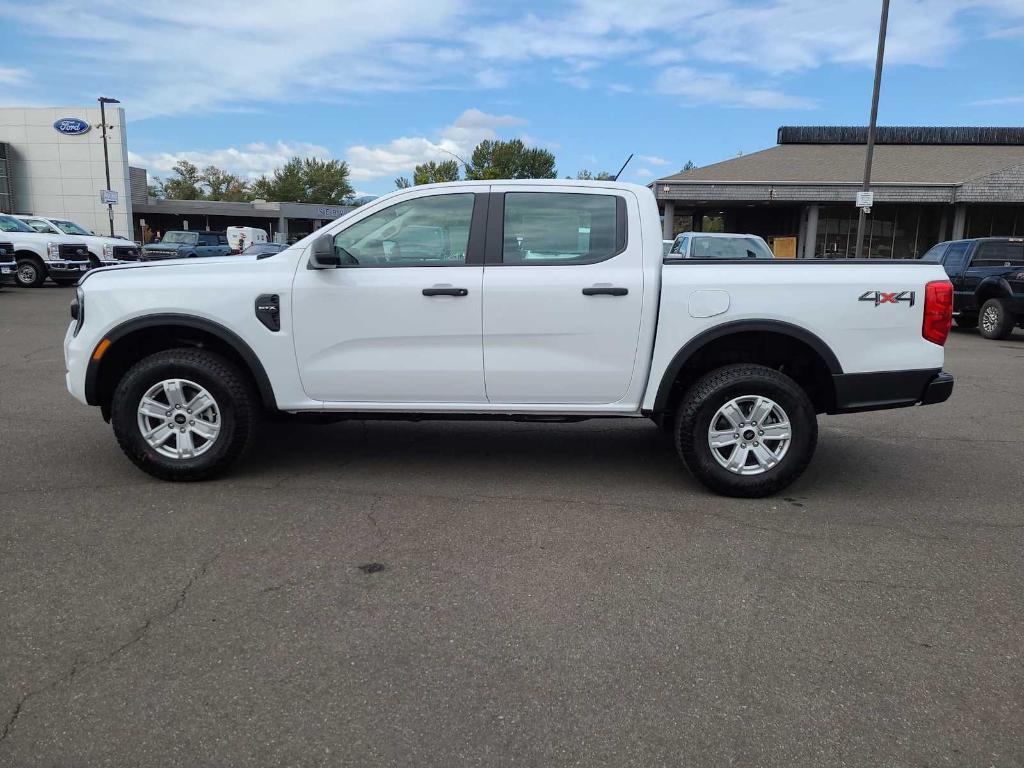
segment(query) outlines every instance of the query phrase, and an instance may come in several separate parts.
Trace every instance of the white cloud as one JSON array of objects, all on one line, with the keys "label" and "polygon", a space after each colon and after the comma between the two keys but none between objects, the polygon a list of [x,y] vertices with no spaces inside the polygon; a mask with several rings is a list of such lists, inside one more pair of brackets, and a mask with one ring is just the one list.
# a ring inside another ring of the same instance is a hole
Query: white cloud
[{"label": "white cloud", "polygon": [[1024,95],[1013,95],[1009,96],[977,100],[970,102],[970,106],[1004,106],[1024,104]]},{"label": "white cloud", "polygon": [[[524,7],[522,3],[486,4],[463,0],[287,0],[175,0],[105,0],[80,4],[65,0],[0,0],[0,29],[16,23],[43,37],[33,64],[33,78],[55,71],[39,86],[68,95],[99,87],[120,97],[133,117],[225,111],[304,98],[338,102],[369,93],[457,89],[500,89],[529,77],[558,78],[575,89],[606,85],[613,92],[635,87],[623,73],[639,70],[641,79],[657,78],[659,68],[699,70],[706,83],[689,86],[691,102],[763,106],[808,106],[774,88],[748,88],[745,84],[838,63],[869,67],[874,57],[879,3],[859,0],[573,0]],[[984,34],[1013,36],[1024,30],[1024,0],[903,0],[892,5],[885,63],[937,65],[963,52],[964,37],[980,25]],[[25,83],[24,70],[0,66],[0,85]],[[715,84],[727,87],[730,96],[715,99],[710,92]],[[74,85],[62,74],[75,67]]]},{"label": "white cloud", "polygon": [[20,85],[26,83],[28,78],[28,74],[26,70],[17,68],[4,67],[0,67],[0,84],[9,85]]},{"label": "white cloud", "polygon": [[737,107],[781,109],[809,109],[815,106],[815,101],[801,97],[789,95],[777,90],[765,88],[752,88],[740,84],[730,74],[701,72],[687,67],[673,67],[663,71],[656,81],[656,90],[662,94],[682,96],[689,104],[714,104]]},{"label": "white cloud", "polygon": [[671,161],[668,160],[659,156],[638,154],[634,156],[638,161],[649,165],[662,166],[668,165]]},{"label": "white cloud", "polygon": [[518,126],[525,123],[524,119],[511,115],[492,115],[471,107],[462,113],[453,123],[441,129],[434,140],[422,137],[399,137],[383,144],[372,146],[357,145],[349,148],[345,154],[350,166],[352,180],[364,181],[411,172],[415,165],[433,160],[437,162],[453,159],[453,155],[468,161],[473,148],[482,140],[498,138],[500,129]]},{"label": "white cloud", "polygon": [[49,45],[47,50],[88,62],[88,72],[130,108],[132,117],[216,111],[224,107],[268,101],[288,101],[299,91],[329,99],[353,93],[439,87],[464,70],[464,51],[447,43],[465,12],[465,0],[375,0],[371,4],[360,0],[289,0],[286,6],[277,0],[178,0],[172,3],[125,0],[72,4],[64,0],[12,3],[0,0],[0,24],[7,27],[13,19],[54,39],[74,41],[74,45]]},{"label": "white cloud", "polygon": [[309,143],[280,141],[275,144],[251,143],[240,148],[230,147],[222,149],[167,152],[148,154],[129,153],[129,162],[134,166],[146,168],[151,176],[166,176],[180,160],[187,160],[202,169],[211,164],[250,180],[269,173],[295,156],[327,158],[332,154],[326,147]]}]

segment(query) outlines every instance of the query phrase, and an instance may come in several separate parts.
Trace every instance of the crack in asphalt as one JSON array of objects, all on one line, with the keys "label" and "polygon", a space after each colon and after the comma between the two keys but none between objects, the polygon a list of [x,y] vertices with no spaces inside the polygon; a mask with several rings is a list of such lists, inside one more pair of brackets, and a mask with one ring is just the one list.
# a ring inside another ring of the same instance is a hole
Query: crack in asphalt
[{"label": "crack in asphalt", "polygon": [[208,569],[220,556],[220,552],[199,565],[191,574],[175,600],[168,609],[147,617],[144,622],[133,630],[129,639],[117,646],[108,653],[92,661],[84,662],[75,661],[68,672],[52,680],[42,687],[29,690],[18,700],[10,717],[6,720],[0,733],[0,745],[8,739],[29,700],[53,689],[63,683],[72,681],[77,675],[92,668],[110,661],[145,638],[155,624],[169,618],[183,606],[191,589],[201,577],[205,575]]}]

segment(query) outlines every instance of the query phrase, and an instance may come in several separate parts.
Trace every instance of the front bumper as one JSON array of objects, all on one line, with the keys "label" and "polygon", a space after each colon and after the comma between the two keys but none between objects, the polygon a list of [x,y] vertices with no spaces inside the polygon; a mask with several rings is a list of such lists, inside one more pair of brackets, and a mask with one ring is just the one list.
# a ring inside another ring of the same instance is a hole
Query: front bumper
[{"label": "front bumper", "polygon": [[921,404],[925,405],[943,402],[951,396],[955,380],[951,374],[940,369],[922,369],[924,370],[892,371],[832,375],[835,393],[835,408],[828,413],[849,413],[905,407]]},{"label": "front bumper", "polygon": [[46,261],[45,266],[48,273],[51,278],[62,279],[67,278],[67,279],[80,277],[93,267],[89,261],[74,262],[68,261]]}]

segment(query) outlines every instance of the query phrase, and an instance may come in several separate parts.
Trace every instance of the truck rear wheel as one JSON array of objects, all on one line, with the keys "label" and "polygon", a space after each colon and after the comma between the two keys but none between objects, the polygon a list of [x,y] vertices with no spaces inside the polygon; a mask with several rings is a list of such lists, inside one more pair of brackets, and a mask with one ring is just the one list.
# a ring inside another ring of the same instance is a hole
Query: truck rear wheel
[{"label": "truck rear wheel", "polygon": [[737,364],[718,368],[698,380],[684,395],[677,411],[675,425],[676,448],[685,465],[698,480],[712,490],[723,495],[748,498],[768,496],[788,486],[802,474],[813,456],[817,440],[817,421],[814,407],[804,390],[789,377],[765,366]]},{"label": "truck rear wheel", "polygon": [[979,314],[979,333],[986,338],[996,340],[1006,339],[1012,334],[1016,321],[1014,316],[1009,310],[1008,301],[998,298],[994,298],[986,301],[983,305]]},{"label": "truck rear wheel", "polygon": [[135,364],[120,380],[113,395],[111,421],[118,443],[130,460],[147,473],[161,479],[175,481],[191,481],[211,478],[221,473],[242,456],[250,444],[258,422],[259,410],[258,398],[248,377],[229,360],[220,355],[202,349],[182,348],[155,353]]}]

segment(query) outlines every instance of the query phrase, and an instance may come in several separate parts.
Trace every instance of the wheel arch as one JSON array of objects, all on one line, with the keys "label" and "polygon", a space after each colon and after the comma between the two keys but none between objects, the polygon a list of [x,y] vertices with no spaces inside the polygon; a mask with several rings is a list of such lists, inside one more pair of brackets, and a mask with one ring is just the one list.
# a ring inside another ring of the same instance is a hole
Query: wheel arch
[{"label": "wheel arch", "polygon": [[977,308],[980,310],[981,307],[987,300],[995,298],[1012,298],[1013,292],[1007,280],[1002,276],[993,275],[986,278],[980,282],[975,292]]},{"label": "wheel arch", "polygon": [[[834,404],[834,386],[831,377],[843,373],[839,360],[829,346],[817,335],[797,325],[777,320],[739,320],[721,324],[698,334],[679,349],[663,373],[656,396],[653,411],[661,414],[672,408],[680,385],[695,379],[717,365],[741,362],[768,364],[778,369],[778,362],[799,358],[807,360],[808,368],[796,379],[806,389],[820,412],[828,411]],[[729,360],[729,356],[743,358]]]},{"label": "wheel arch", "polygon": [[100,343],[110,341],[100,359],[91,356],[85,378],[85,397],[88,404],[101,406],[105,418],[109,419],[110,403],[114,389],[124,372],[140,359],[155,352],[179,346],[194,346],[219,352],[232,359],[250,374],[257,388],[263,406],[270,410],[277,410],[277,403],[270,380],[262,363],[252,349],[237,333],[214,321],[193,315],[165,313],[135,318],[118,325],[105,334]]}]

